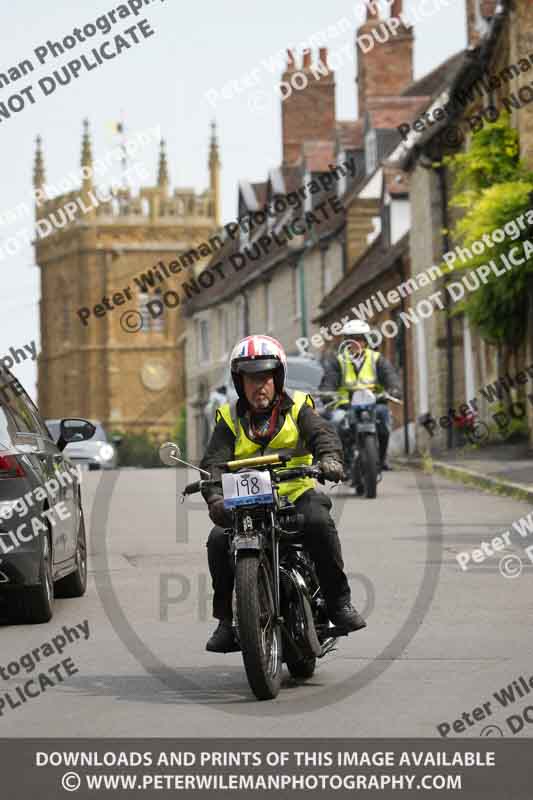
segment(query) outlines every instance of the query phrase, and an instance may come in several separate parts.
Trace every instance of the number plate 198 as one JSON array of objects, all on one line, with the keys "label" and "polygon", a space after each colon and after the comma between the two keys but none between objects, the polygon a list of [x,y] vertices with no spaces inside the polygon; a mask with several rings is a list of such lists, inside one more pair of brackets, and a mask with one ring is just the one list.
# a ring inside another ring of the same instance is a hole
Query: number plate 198
[{"label": "number plate 198", "polygon": [[261,504],[269,504],[273,502],[273,495],[271,479],[269,472],[265,471],[247,471],[249,472],[232,473],[222,474],[222,480],[224,499],[224,506],[227,508],[234,508],[239,506],[243,506]]}]

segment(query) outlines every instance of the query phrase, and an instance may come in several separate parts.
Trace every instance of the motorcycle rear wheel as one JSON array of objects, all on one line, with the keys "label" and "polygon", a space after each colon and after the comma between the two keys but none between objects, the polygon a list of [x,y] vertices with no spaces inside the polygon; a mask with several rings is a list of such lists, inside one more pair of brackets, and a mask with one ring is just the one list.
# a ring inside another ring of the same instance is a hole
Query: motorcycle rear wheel
[{"label": "motorcycle rear wheel", "polygon": [[266,558],[261,558],[255,551],[239,556],[236,564],[235,583],[239,637],[242,649],[243,659],[249,684],[257,700],[273,699],[278,695],[281,684],[282,660],[282,643],[280,626],[275,623],[275,610],[270,566]]},{"label": "motorcycle rear wheel", "polygon": [[296,659],[293,653],[287,651],[285,657],[287,668],[293,678],[303,680],[311,678],[314,674],[316,667],[316,656],[311,656],[307,658]]}]

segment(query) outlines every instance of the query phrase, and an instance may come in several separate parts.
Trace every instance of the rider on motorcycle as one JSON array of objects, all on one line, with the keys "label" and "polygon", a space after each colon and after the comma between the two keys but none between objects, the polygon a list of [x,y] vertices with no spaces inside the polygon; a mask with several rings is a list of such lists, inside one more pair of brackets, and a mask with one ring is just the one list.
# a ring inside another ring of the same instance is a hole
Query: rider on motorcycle
[{"label": "rider on motorcycle", "polygon": [[[303,392],[287,393],[284,388],[286,376],[286,357],[280,342],[268,336],[254,335],[242,339],[232,351],[230,368],[238,399],[235,404],[227,403],[219,408],[216,415],[216,425],[199,467],[210,472],[215,480],[220,479],[221,471],[216,465],[230,460],[280,452],[291,455],[287,468],[318,461],[326,479],[337,482],[343,479],[342,447],[335,430],[316,413],[312,398]],[[364,628],[366,623],[351,603],[351,592],[344,569],[340,543],[334,521],[330,516],[331,500],[326,494],[316,491],[314,479],[299,478],[279,484],[279,494],[295,504],[297,512],[303,515],[306,546],[315,564],[330,618],[336,626],[348,632]],[[206,649],[215,652],[228,652],[238,650],[232,627],[232,605],[233,575],[229,552],[229,543],[225,528],[232,526],[232,514],[225,508],[221,491],[210,487],[203,492],[211,519],[215,524],[207,540],[208,561],[214,589],[213,615],[220,623],[206,644]]]},{"label": "rider on motorcycle", "polygon": [[[378,352],[370,349],[367,337],[371,331],[368,323],[358,319],[347,322],[342,329],[343,343],[336,354],[323,365],[325,370],[320,387],[323,392],[334,391],[340,396],[331,417],[332,423],[338,428],[344,416],[343,406],[349,404],[352,391],[360,389],[370,389],[378,396],[386,391],[394,398],[401,399],[402,394],[399,377],[390,362]],[[377,398],[376,417],[379,448],[380,470],[390,469],[387,463],[387,453],[391,428],[390,415],[386,399]]]}]

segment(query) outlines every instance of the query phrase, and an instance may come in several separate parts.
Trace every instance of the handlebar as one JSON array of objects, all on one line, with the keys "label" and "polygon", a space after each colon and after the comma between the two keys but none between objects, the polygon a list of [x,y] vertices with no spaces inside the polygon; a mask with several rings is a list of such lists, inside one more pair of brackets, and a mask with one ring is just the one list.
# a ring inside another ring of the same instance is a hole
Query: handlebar
[{"label": "handlebar", "polygon": [[[317,466],[303,466],[291,468],[283,469],[277,472],[270,469],[274,483],[279,483],[288,480],[305,477],[310,477],[314,478],[323,484],[325,481],[321,468]],[[183,496],[194,494],[199,492],[205,488],[211,487],[221,488],[221,481],[213,479],[202,479],[185,486],[182,492]],[[240,463],[238,462],[226,462],[229,464]],[[272,464],[264,464],[264,466],[270,467]],[[251,459],[247,459],[248,467]],[[280,467],[283,463],[276,462]],[[270,459],[273,457],[264,457]]]}]

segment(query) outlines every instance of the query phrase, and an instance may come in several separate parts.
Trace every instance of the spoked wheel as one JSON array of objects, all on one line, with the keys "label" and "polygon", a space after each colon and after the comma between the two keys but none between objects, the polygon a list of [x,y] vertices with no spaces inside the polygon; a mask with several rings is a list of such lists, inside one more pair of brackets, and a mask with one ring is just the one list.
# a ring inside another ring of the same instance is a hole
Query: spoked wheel
[{"label": "spoked wheel", "polygon": [[236,564],[235,581],[239,635],[247,677],[253,692],[259,700],[273,699],[278,695],[281,683],[282,653],[281,633],[280,626],[276,623],[271,571],[268,561],[254,553],[239,556]]}]

